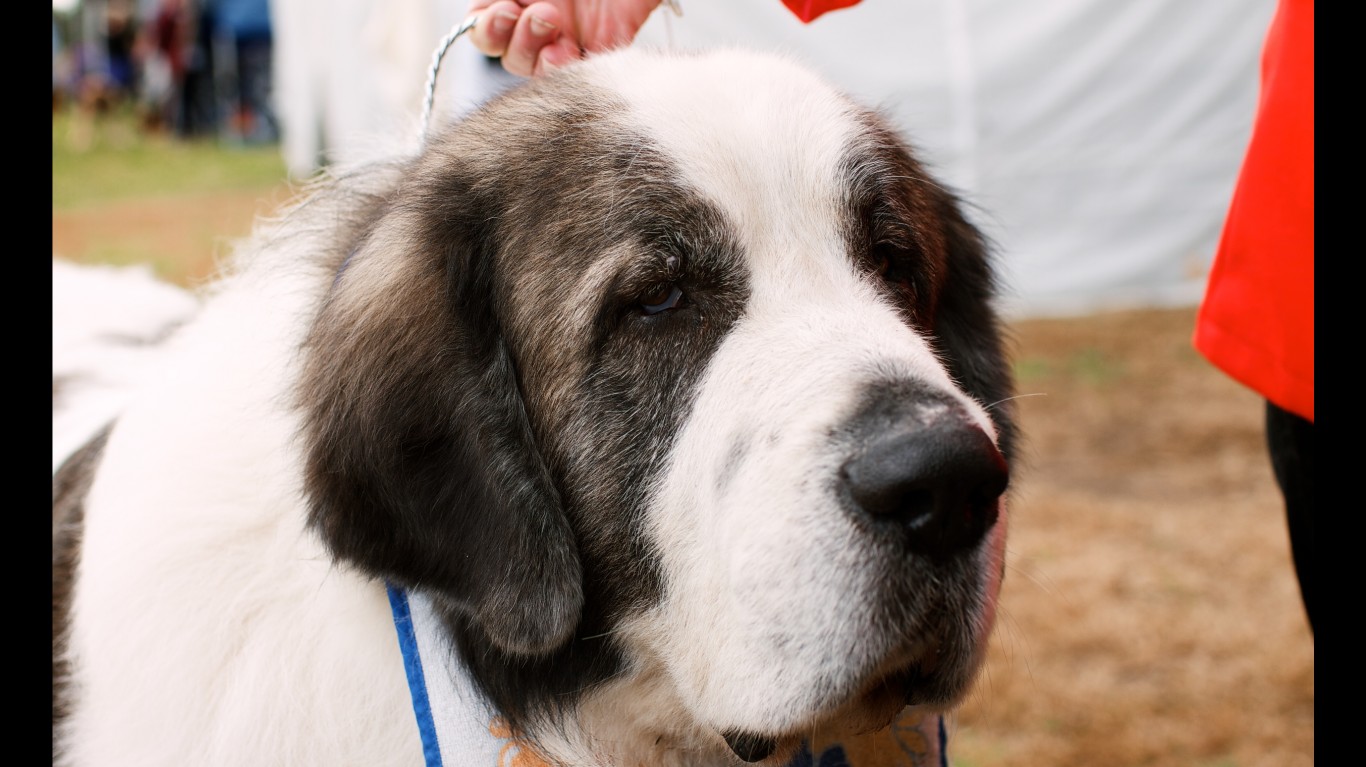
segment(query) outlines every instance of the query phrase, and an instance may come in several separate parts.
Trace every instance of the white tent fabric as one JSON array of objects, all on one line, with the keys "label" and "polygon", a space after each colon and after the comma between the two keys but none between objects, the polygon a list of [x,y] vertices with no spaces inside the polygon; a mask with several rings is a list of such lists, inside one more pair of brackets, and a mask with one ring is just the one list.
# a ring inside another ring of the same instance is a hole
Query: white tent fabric
[{"label": "white tent fabric", "polygon": [[[776,0],[682,0],[680,17],[663,7],[652,16],[635,44],[687,49],[731,44],[787,51],[815,67],[836,84],[889,114],[934,170],[963,196],[999,252],[1005,279],[1007,312],[1019,316],[1077,313],[1132,306],[1193,304],[1199,299],[1255,111],[1261,46],[1275,0],[1144,0],[869,0],[803,25]],[[464,12],[460,0],[277,0],[277,83],[287,162],[295,173],[311,172],[321,157],[347,161],[377,147],[373,137],[387,134],[414,141],[432,48]],[[496,67],[489,67],[467,41],[458,41],[442,66],[436,117],[447,120],[511,80]]]}]

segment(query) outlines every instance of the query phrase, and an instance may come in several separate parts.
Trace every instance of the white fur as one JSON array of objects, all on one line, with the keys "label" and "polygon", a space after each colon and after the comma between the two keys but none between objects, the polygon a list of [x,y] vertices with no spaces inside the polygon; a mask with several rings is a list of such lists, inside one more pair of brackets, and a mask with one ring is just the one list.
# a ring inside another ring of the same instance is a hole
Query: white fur
[{"label": "white fur", "polygon": [[293,423],[285,402],[295,363],[294,353],[319,289],[316,276],[247,277],[226,286],[167,352],[174,359],[126,408],[108,443],[103,465],[88,500],[71,646],[81,685],[69,728],[75,735],[64,758],[72,765],[411,764],[420,762],[420,746],[383,586],[335,566],[312,534],[305,531]]},{"label": "white fur", "polygon": [[54,395],[53,436],[53,472],[67,457],[118,414],[130,394],[153,369],[160,351],[156,341],[193,316],[198,304],[190,293],[156,278],[148,266],[83,265],[53,257],[53,307],[52,354],[54,379],[59,379],[61,390]]}]

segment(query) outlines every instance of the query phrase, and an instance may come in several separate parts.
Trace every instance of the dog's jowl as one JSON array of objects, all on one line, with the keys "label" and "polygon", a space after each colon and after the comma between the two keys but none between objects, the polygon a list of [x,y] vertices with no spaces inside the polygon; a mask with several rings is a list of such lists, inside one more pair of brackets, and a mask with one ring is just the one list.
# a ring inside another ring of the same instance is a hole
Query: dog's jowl
[{"label": "dog's jowl", "polygon": [[927,735],[970,688],[994,623],[1008,520],[1005,499],[1014,441],[1009,373],[989,251],[958,203],[883,119],[788,60],[737,51],[669,56],[632,50],[606,54],[523,84],[431,135],[422,149],[365,167],[339,168],[245,241],[195,317],[159,346],[158,368],[98,440],[58,473],[63,545],[55,543],[54,744],[64,765],[345,765],[502,765],[510,753],[551,765],[785,765],[838,748],[852,765],[916,764],[910,750],[859,748],[866,739]]}]

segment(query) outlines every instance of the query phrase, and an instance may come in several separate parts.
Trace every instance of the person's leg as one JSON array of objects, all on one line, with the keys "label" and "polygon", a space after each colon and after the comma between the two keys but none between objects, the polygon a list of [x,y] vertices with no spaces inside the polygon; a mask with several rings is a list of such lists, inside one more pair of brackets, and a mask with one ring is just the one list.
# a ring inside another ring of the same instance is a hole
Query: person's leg
[{"label": "person's leg", "polygon": [[1313,423],[1268,402],[1266,413],[1266,433],[1273,471],[1284,498],[1292,555],[1309,626],[1313,633],[1313,568],[1314,450]]},{"label": "person's leg", "polygon": [[279,139],[271,98],[272,86],[272,41],[271,37],[254,35],[238,40],[239,103],[244,119],[242,138],[249,142],[268,142]]}]

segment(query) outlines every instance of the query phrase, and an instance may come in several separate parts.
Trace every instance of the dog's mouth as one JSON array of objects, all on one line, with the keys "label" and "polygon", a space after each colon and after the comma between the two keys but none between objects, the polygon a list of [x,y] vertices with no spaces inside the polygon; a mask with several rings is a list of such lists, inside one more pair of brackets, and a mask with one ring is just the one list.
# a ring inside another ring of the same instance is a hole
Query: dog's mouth
[{"label": "dog's mouth", "polygon": [[[921,651],[914,660],[886,674],[878,676],[855,695],[823,720],[838,723],[841,730],[851,733],[871,732],[890,725],[906,706],[921,705],[944,707],[952,702],[942,691],[960,689],[966,685],[953,679],[942,678],[940,646],[937,642]],[[799,748],[804,734],[800,733],[773,735],[736,730],[721,733],[726,744],[739,759],[748,763],[763,762],[778,753],[787,754]],[[948,676],[960,675],[960,671],[948,669]]]}]

